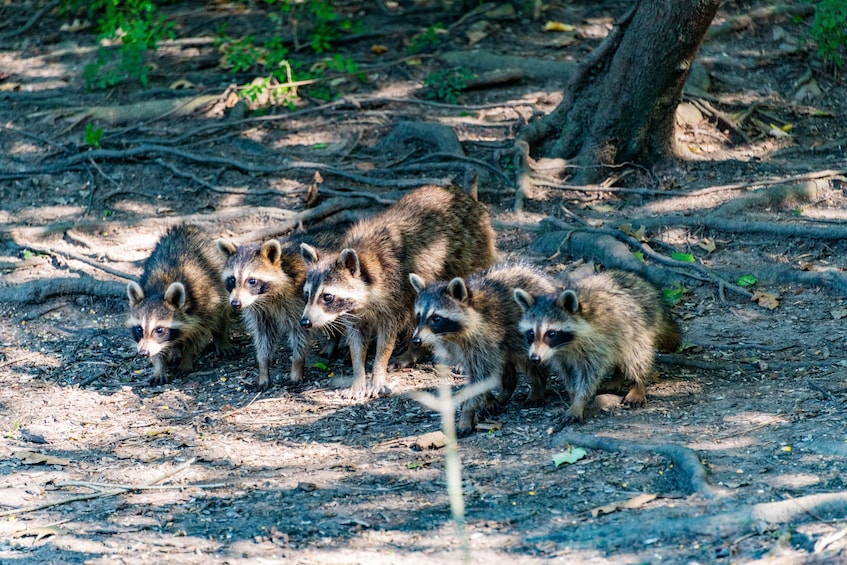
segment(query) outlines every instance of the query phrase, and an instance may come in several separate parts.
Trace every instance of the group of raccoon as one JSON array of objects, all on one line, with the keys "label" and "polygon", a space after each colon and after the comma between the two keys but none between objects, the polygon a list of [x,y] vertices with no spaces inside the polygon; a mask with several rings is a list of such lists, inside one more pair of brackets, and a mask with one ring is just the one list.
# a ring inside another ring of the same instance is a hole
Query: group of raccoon
[{"label": "group of raccoon", "polygon": [[[655,350],[677,350],[682,335],[659,290],[639,274],[610,270],[569,280],[566,284],[525,263],[496,263],[495,236],[486,207],[458,187],[425,187],[411,192],[381,213],[355,223],[340,239],[298,235],[240,246],[227,239],[217,240],[217,253],[199,228],[185,225],[173,227],[161,238],[145,264],[139,283],[128,283],[130,314],[127,322],[140,354],[153,360],[153,386],[167,382],[167,362],[181,354],[178,371],[189,372],[196,356],[212,341],[220,354],[229,351],[228,326],[232,312],[238,312],[253,339],[258,365],[257,388],[263,390],[272,385],[268,367],[280,339],[286,334],[292,354],[290,381],[295,384],[303,377],[310,333],[315,329],[334,336],[344,335],[350,351],[354,380],[345,395],[352,398],[387,394],[386,376],[389,360],[399,338],[411,335],[410,350],[430,347],[437,363],[461,368],[468,384],[487,381],[502,389],[496,398],[489,391],[463,404],[457,429],[460,436],[471,434],[478,418],[502,411],[516,388],[518,371],[531,378],[527,405],[542,405],[549,370],[563,378],[571,404],[556,426],[583,420],[585,408],[598,391],[619,388],[625,379],[635,383],[622,402],[637,407],[646,402],[645,380],[652,368]],[[372,337],[376,347],[371,379],[367,379],[365,360]]]}]

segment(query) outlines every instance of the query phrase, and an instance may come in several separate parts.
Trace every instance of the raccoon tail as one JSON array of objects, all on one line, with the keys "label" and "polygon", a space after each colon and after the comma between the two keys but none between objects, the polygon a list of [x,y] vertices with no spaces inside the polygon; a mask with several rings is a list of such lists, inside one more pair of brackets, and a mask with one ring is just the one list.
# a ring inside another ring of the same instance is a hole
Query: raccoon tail
[{"label": "raccoon tail", "polygon": [[675,352],[682,344],[682,334],[681,329],[670,311],[664,310],[658,325],[658,330],[656,340],[656,346],[659,351],[669,353]]}]

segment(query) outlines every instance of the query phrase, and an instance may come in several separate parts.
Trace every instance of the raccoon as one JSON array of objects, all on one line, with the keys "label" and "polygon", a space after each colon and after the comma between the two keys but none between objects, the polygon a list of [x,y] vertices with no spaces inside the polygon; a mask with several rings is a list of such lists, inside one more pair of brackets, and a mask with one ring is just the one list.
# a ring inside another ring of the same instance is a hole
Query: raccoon
[{"label": "raccoon", "polygon": [[477,396],[463,404],[457,432],[461,438],[473,432],[477,415],[496,415],[510,399],[517,385],[517,370],[531,378],[531,389],[525,405],[536,406],[543,404],[547,373],[541,365],[529,361],[519,325],[523,313],[513,298],[514,289],[519,287],[535,294],[553,293],[556,288],[554,281],[537,269],[521,264],[502,264],[466,279],[457,277],[448,282],[434,282],[427,285],[421,277],[414,273],[409,275],[410,283],[418,294],[415,306],[416,330],[412,338],[413,343],[431,345],[436,361],[448,365],[462,365],[469,385],[491,379],[502,389],[496,401],[490,392]]},{"label": "raccoon", "polygon": [[573,422],[584,422],[584,410],[601,386],[611,378],[613,382],[634,381],[634,385],[622,401],[625,405],[642,406],[646,403],[645,381],[652,369],[656,350],[675,351],[681,343],[681,331],[664,301],[661,291],[641,276],[627,271],[610,270],[572,281],[569,288],[557,294],[539,294],[519,288],[514,291],[514,298],[524,312],[520,325],[529,345],[529,360],[547,366],[565,380],[571,404],[557,427]]},{"label": "raccoon", "polygon": [[181,225],[170,228],[158,242],[146,262],[139,282],[130,282],[127,288],[130,310],[126,324],[137,344],[138,355],[151,358],[153,366],[153,375],[149,383],[154,386],[168,383],[166,363],[181,353],[178,371],[184,373],[192,371],[195,358],[212,339],[219,354],[230,350],[228,331],[230,310],[225,289],[221,283],[221,258],[211,250],[206,237],[197,226]]},{"label": "raccoon", "polygon": [[[337,253],[320,253],[308,244],[301,245],[302,254],[308,268],[304,290],[305,307],[300,323],[306,328],[343,327],[346,333],[353,368],[354,382],[345,397],[376,396],[390,392],[385,385],[387,365],[399,333],[413,329],[413,308],[416,294],[407,279],[412,271],[429,280],[438,280],[467,275],[491,265],[495,259],[494,234],[487,211],[484,206],[457,187],[430,187],[414,190],[382,213],[357,223],[348,230]],[[374,360],[372,381],[368,383],[365,368],[365,357],[368,343],[375,332],[376,336],[376,355]]]},{"label": "raccoon", "polygon": [[293,383],[297,383],[303,378],[308,342],[308,331],[299,324],[304,305],[302,288],[305,280],[306,268],[299,250],[299,242],[286,239],[281,241],[273,239],[264,242],[238,246],[230,240],[218,239],[217,246],[226,261],[222,276],[226,289],[229,293],[228,302],[234,310],[239,312],[253,340],[258,366],[257,390],[267,390],[271,384],[269,368],[273,353],[283,335],[287,335],[293,356],[289,379]]}]

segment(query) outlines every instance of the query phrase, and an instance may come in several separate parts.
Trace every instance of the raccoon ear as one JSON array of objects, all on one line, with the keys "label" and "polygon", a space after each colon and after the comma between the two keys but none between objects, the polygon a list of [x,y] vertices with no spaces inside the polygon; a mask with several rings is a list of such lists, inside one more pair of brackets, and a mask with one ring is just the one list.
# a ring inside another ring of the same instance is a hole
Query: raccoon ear
[{"label": "raccoon ear", "polygon": [[425,282],[421,277],[414,273],[409,273],[409,280],[411,285],[418,294],[419,294],[424,290],[425,286]]},{"label": "raccoon ear", "polygon": [[564,290],[559,296],[556,302],[556,306],[569,313],[572,314],[576,313],[579,309],[579,302],[576,293],[572,290]]},{"label": "raccoon ear", "polygon": [[265,257],[271,264],[275,264],[279,262],[282,252],[281,246],[278,240],[272,239],[263,243],[260,252],[261,256]]},{"label": "raccoon ear", "polygon": [[513,293],[514,299],[524,312],[528,310],[534,305],[535,299],[534,297],[524,290],[520,288],[516,288]]},{"label": "raccoon ear", "polygon": [[225,258],[229,258],[231,256],[235,253],[237,248],[234,242],[233,241],[223,238],[216,240],[217,248]]},{"label": "raccoon ear", "polygon": [[360,275],[360,265],[357,253],[354,249],[347,248],[341,251],[338,261],[343,267],[349,271],[351,275],[358,278]]},{"label": "raccoon ear", "polygon": [[141,287],[136,283],[136,282],[132,281],[127,284],[127,292],[131,309],[134,307],[144,299],[144,293]]},{"label": "raccoon ear", "polygon": [[301,251],[301,255],[303,259],[307,266],[314,263],[318,262],[318,254],[317,250],[313,247],[305,243],[300,243]]},{"label": "raccoon ear", "polygon": [[446,290],[448,294],[458,301],[463,302],[469,298],[469,293],[464,280],[460,277],[456,277],[449,282]]},{"label": "raccoon ear", "polygon": [[179,309],[184,307],[186,300],[186,290],[184,285],[179,282],[174,282],[166,289],[164,296],[164,302],[171,307],[175,309]]}]

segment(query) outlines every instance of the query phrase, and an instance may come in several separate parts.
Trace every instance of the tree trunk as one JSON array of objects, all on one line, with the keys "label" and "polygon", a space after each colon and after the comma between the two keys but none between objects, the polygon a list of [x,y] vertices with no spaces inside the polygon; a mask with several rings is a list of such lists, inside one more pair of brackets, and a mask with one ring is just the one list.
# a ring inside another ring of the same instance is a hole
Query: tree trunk
[{"label": "tree trunk", "polygon": [[630,163],[648,166],[672,159],[676,107],[680,100],[687,75],[721,0],[638,0],[632,8],[616,25],[604,41],[582,61],[566,90],[564,100],[551,114],[527,127],[517,141],[518,158],[528,159],[527,155],[565,159],[575,172],[571,183],[592,183],[602,178],[606,167]]}]

